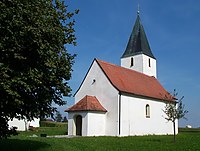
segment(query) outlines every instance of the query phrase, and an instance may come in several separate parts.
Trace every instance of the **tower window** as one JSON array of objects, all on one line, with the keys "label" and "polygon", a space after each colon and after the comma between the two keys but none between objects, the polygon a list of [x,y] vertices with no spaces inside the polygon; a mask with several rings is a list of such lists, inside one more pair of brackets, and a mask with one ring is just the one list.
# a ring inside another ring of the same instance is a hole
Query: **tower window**
[{"label": "tower window", "polygon": [[134,60],[135,59],[131,58],[131,66],[130,64],[131,67],[134,66]]},{"label": "tower window", "polygon": [[150,118],[150,107],[148,103],[145,108],[146,116],[146,118]]},{"label": "tower window", "polygon": [[149,57],[149,67],[151,67],[151,61]]}]

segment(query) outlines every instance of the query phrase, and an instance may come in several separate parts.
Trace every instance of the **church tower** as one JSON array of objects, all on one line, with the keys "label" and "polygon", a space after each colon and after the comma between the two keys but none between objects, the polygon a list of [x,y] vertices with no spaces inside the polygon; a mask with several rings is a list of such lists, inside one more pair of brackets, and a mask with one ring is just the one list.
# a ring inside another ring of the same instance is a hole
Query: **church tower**
[{"label": "church tower", "polygon": [[139,72],[143,73],[147,75],[157,77],[156,70],[156,59],[151,51],[146,35],[142,24],[140,19],[139,12],[138,10],[137,17],[137,18],[128,42],[126,49],[121,58],[121,66],[130,69],[135,70]]}]

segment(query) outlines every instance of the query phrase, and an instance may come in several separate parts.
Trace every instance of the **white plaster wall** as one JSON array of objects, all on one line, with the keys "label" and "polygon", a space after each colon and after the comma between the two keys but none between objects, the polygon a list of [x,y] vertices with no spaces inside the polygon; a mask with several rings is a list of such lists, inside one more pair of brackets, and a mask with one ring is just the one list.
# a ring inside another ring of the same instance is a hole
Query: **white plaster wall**
[{"label": "white plaster wall", "polygon": [[88,116],[87,112],[69,112],[68,115],[68,135],[71,135],[75,136],[76,134],[76,132],[75,119],[77,115],[81,115],[82,117],[82,136],[87,136],[88,130]]},{"label": "white plaster wall", "polygon": [[[136,56],[132,56],[125,58],[121,58],[121,66],[129,69],[132,69],[139,72],[143,73],[143,56],[141,55],[134,55]],[[131,58],[133,58],[133,64],[135,65],[131,66]]]},{"label": "white plaster wall", "polygon": [[36,119],[35,117],[33,121],[22,120],[18,120],[17,118],[12,119],[14,120],[10,120],[9,119],[8,124],[10,128],[13,127],[17,127],[18,132],[19,131],[23,131],[28,130],[29,126],[37,127],[41,126],[39,124],[40,119]]},{"label": "white plaster wall", "polygon": [[[107,78],[104,74],[99,66],[95,60],[90,70],[82,85],[78,91],[75,96],[75,103],[80,100],[86,95],[96,96],[96,98],[100,101],[101,105],[109,112],[106,112],[105,117],[105,135],[114,136],[118,135],[118,92],[111,84]],[[95,79],[95,81],[93,84],[93,79]]]},{"label": "white plaster wall", "polygon": [[92,112],[88,113],[88,131],[87,136],[104,136],[105,134],[105,113],[95,113]]},{"label": "white plaster wall", "polygon": [[39,125],[40,119],[34,118],[34,120],[29,122],[28,123],[29,126],[38,127],[40,127],[40,123]]},{"label": "white plaster wall", "polygon": [[8,123],[8,124],[10,128],[13,127],[17,127],[17,130],[20,131],[26,131],[24,130],[28,129],[28,125],[26,124],[24,120],[19,120],[15,118],[13,120],[9,120]]},{"label": "white plaster wall", "polygon": [[[159,135],[164,134],[162,135],[169,134],[173,134],[173,126],[172,122],[168,122],[164,117],[166,116],[162,109],[164,109],[166,103],[154,100],[147,100],[143,98],[134,98],[126,95],[122,95],[121,100],[121,136],[136,135]],[[150,118],[146,118],[145,110],[146,104],[149,104],[150,108]],[[176,132],[178,132],[178,122],[176,122]]]},{"label": "white plaster wall", "polygon": [[[143,55],[143,73],[148,75],[153,76],[156,78],[157,78],[156,60],[146,55]],[[149,67],[149,58],[150,60],[151,67]]]},{"label": "white plaster wall", "polygon": [[[138,54],[140,55],[137,55],[125,58],[121,58],[121,66],[129,69],[133,69],[134,70],[148,75],[151,76],[157,77],[156,64],[156,60],[143,54]],[[134,61],[134,65],[132,67],[131,64],[131,59],[132,57]],[[149,67],[149,57],[151,61],[151,67]]]},{"label": "white plaster wall", "polygon": [[75,119],[77,115],[81,115],[82,117],[82,136],[101,136],[105,135],[105,113],[95,112],[72,112],[68,113],[68,135],[76,135],[76,132]]},{"label": "white plaster wall", "polygon": [[68,113],[68,135],[72,136],[73,135],[74,135],[73,131],[74,133],[74,126],[75,124],[73,118],[73,113]]}]

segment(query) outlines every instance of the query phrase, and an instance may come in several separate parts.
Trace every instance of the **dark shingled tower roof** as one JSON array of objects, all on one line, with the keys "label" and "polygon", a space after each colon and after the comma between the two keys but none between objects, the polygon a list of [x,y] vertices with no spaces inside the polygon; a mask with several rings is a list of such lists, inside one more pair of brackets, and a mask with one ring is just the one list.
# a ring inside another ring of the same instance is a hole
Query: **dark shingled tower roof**
[{"label": "dark shingled tower roof", "polygon": [[140,19],[139,12],[138,12],[136,21],[131,34],[128,42],[127,47],[124,53],[121,58],[123,58],[136,55],[140,54],[144,54],[155,59],[155,58],[151,51],[146,35],[142,24]]}]

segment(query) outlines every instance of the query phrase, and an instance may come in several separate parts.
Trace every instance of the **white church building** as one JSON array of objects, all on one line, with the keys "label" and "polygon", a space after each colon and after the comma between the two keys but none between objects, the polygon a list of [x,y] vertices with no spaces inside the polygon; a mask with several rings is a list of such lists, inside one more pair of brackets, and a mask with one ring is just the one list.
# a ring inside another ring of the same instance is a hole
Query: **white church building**
[{"label": "white church building", "polygon": [[9,128],[16,127],[17,129],[15,130],[20,131],[24,131],[28,130],[30,126],[33,127],[40,127],[40,123],[39,125],[40,120],[39,118],[35,118],[31,121],[29,121],[25,119],[19,119],[15,118],[13,119],[8,121]]},{"label": "white church building", "polygon": [[[75,94],[75,105],[65,110],[68,114],[68,135],[93,136],[121,136],[144,135],[160,135],[173,134],[173,124],[165,119],[166,115],[163,111],[166,103],[175,103],[175,98],[166,91],[156,78],[157,78],[156,63],[156,59],[151,50],[138,12],[136,21],[126,48],[121,58],[121,67],[98,59],[94,59],[87,73]],[[178,132],[178,121],[176,121],[176,132]]]}]

